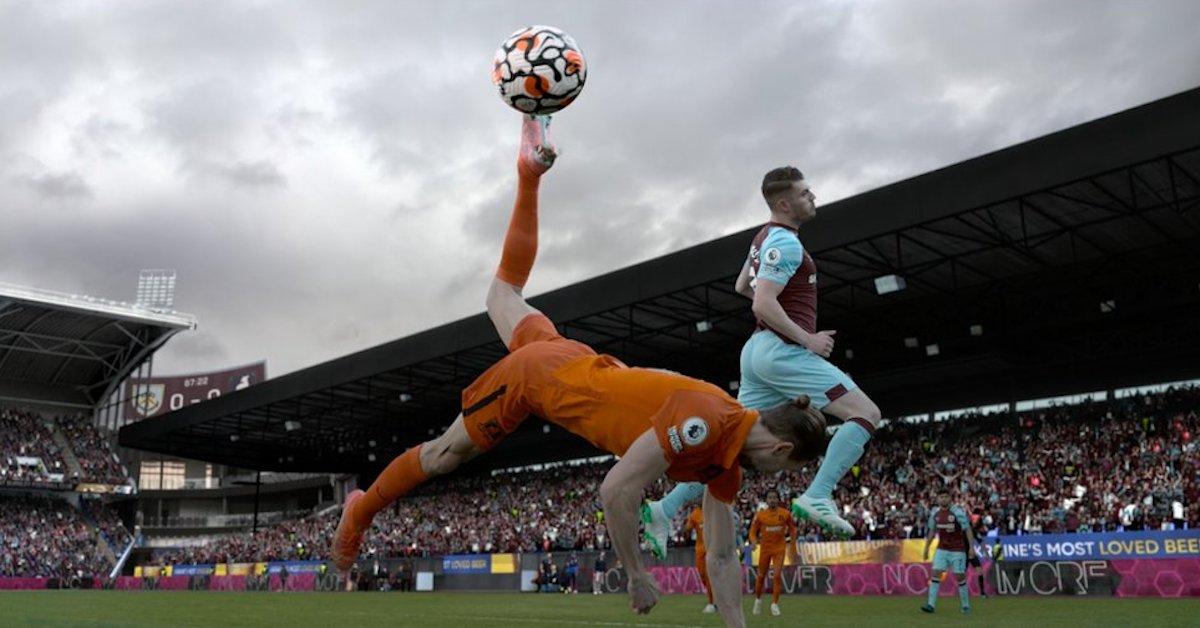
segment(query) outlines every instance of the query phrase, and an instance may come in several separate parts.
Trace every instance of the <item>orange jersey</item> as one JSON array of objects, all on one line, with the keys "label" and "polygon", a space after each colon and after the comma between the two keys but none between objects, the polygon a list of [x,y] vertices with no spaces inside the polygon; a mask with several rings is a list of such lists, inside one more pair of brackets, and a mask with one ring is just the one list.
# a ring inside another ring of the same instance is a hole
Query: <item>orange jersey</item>
[{"label": "orange jersey", "polygon": [[791,514],[787,509],[780,507],[763,509],[757,513],[752,522],[749,535],[751,543],[762,543],[761,552],[771,554],[782,553],[785,549],[787,539],[795,539],[797,535],[796,523]]},{"label": "orange jersey", "polygon": [[547,318],[535,313],[522,320],[515,330],[510,354],[487,370],[463,394],[463,416],[473,440],[485,450],[513,431],[531,412],[584,438],[601,449],[620,456],[647,430],[653,430],[669,464],[667,476],[676,481],[706,482],[716,498],[732,503],[742,479],[737,456],[758,415],[756,411],[744,409],[736,400],[712,384],[667,371],[627,367],[614,357],[597,354],[584,344],[561,337]]},{"label": "orange jersey", "polygon": [[696,534],[696,542],[695,551],[697,556],[697,560],[700,561],[700,556],[706,555],[706,547],[704,542],[703,521],[703,513],[702,508],[696,507],[688,516],[685,523],[685,531],[690,530],[694,530]]}]

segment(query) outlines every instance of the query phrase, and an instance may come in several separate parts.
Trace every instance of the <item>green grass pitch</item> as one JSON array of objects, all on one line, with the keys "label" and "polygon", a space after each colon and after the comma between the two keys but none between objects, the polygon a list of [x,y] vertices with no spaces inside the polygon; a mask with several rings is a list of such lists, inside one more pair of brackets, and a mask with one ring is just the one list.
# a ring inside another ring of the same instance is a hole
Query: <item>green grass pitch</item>
[{"label": "green grass pitch", "polygon": [[[535,628],[560,626],[603,627],[647,626],[652,627],[722,626],[719,617],[700,613],[704,600],[698,596],[665,596],[650,616],[635,616],[629,611],[625,595],[468,593],[283,593],[244,592],[0,591],[0,626],[20,626],[190,626],[212,628],[236,626],[337,627],[414,626],[451,626],[457,628],[481,628],[512,626]],[[1200,626],[1200,600],[1053,598],[975,598],[973,615],[961,616],[953,598],[942,598],[936,615],[925,615],[918,610],[923,598],[785,596],[781,601],[783,616],[749,616],[750,598],[743,598],[749,626],[840,626],[931,627],[936,626],[1099,627]]]}]

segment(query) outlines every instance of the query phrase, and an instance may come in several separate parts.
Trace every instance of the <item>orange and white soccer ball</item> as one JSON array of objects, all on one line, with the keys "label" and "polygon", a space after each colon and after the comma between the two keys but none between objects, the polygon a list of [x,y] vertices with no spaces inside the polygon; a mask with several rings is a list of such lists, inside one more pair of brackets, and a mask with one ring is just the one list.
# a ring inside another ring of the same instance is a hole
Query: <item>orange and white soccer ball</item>
[{"label": "orange and white soccer ball", "polygon": [[558,28],[542,25],[534,25],[516,31],[501,44],[494,57],[492,79],[499,88],[500,97],[505,103],[523,113],[536,114],[550,114],[565,108],[580,94],[586,81],[587,67],[583,55],[573,38]]}]

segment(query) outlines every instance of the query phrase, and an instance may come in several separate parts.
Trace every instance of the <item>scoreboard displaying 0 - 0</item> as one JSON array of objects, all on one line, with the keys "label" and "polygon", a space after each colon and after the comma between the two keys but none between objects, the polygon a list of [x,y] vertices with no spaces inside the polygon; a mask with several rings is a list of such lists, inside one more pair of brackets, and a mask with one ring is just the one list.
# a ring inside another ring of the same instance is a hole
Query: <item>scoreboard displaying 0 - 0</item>
[{"label": "scoreboard displaying 0 - 0", "polygon": [[249,387],[266,379],[266,366],[265,361],[220,371],[129,380],[126,384],[124,410],[124,416],[129,420],[139,420],[156,416]]}]

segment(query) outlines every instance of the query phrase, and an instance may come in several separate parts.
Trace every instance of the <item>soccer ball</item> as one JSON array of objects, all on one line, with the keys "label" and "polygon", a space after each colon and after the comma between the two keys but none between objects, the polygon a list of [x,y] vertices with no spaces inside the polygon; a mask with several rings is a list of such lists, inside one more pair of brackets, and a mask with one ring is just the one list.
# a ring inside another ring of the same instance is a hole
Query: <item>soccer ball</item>
[{"label": "soccer ball", "polygon": [[495,54],[493,64],[492,80],[499,88],[500,97],[505,103],[523,113],[536,114],[550,114],[565,108],[579,95],[586,81],[586,64],[582,54],[572,37],[556,27],[536,25],[520,29],[504,40]]}]

